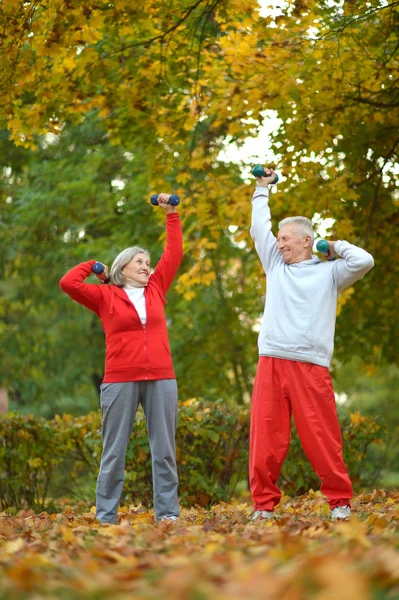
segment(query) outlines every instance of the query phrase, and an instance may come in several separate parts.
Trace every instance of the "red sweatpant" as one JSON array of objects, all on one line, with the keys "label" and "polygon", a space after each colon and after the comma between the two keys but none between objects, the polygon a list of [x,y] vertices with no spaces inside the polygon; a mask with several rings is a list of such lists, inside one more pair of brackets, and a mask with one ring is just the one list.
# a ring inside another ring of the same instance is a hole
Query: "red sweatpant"
[{"label": "red sweatpant", "polygon": [[252,400],[250,430],[250,450],[249,471],[251,492],[255,510],[267,510],[272,511],[281,499],[281,491],[276,485],[285,458],[289,448],[291,412],[293,413],[299,437],[305,453],[317,475],[322,481],[321,490],[326,497],[331,509],[348,504],[353,494],[352,486],[342,457],[342,438],[336,411],[335,399],[331,378],[327,368],[313,364],[283,359],[261,356],[258,363]]}]

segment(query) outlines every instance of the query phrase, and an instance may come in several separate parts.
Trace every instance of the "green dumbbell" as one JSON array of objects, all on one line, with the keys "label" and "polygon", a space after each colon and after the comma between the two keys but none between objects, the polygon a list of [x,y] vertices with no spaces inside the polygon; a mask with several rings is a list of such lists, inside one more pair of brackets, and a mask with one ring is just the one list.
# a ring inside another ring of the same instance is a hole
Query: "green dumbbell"
[{"label": "green dumbbell", "polygon": [[[327,241],[323,239],[324,240],[319,240],[316,245],[316,249],[321,253],[327,253],[329,257],[330,255],[330,249],[329,245]],[[336,257],[332,257],[334,258],[328,258],[329,261],[332,261],[336,259]]]},{"label": "green dumbbell", "polygon": [[[267,177],[269,176],[262,165],[257,165],[253,167],[252,172],[253,175],[258,178],[261,177]],[[275,178],[273,182],[271,183],[275,184],[278,182],[279,178],[277,174],[275,174]]]},{"label": "green dumbbell", "polygon": [[327,241],[323,239],[324,240],[319,240],[316,245],[317,250],[321,253],[329,253],[329,245]]}]

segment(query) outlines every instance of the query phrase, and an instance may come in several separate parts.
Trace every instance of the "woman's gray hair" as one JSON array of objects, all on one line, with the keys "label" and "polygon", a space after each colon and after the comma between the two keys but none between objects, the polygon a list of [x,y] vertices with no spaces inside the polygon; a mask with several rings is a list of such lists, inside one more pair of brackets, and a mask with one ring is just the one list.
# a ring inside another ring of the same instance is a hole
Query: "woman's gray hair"
[{"label": "woman's gray hair", "polygon": [[313,244],[314,239],[314,235],[312,223],[308,218],[300,216],[296,216],[290,217],[284,219],[280,222],[278,226],[279,230],[286,225],[290,225],[294,226],[295,230],[299,235],[310,236]]},{"label": "woman's gray hair", "polygon": [[142,253],[146,254],[150,260],[150,253],[146,249],[136,246],[124,249],[115,259],[112,264],[110,272],[111,283],[120,287],[124,286],[126,281],[125,277],[122,272],[123,269],[137,254]]}]

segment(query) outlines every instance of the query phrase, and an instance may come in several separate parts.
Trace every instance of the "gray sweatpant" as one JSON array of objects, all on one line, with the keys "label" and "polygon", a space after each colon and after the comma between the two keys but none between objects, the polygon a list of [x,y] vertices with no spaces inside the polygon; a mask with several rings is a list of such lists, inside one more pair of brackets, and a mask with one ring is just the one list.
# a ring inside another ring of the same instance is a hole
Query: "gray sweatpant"
[{"label": "gray sweatpant", "polygon": [[177,491],[178,483],[175,447],[175,437],[177,422],[177,384],[175,379],[115,383],[103,383],[101,387],[102,431],[103,448],[96,490],[96,518],[103,523],[116,523],[119,503],[123,488],[126,452],[139,403],[143,406],[147,428],[152,459],[152,472],[155,516],[157,520],[167,516],[179,516],[179,508]]}]

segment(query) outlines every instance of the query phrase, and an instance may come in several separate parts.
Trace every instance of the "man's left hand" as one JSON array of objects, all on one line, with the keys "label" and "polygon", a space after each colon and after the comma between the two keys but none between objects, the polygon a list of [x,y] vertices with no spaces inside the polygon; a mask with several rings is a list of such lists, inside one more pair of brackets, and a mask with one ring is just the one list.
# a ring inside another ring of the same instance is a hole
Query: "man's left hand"
[{"label": "man's left hand", "polygon": [[266,176],[258,177],[256,179],[256,186],[259,187],[267,187],[273,183],[275,179],[275,173],[273,169],[271,169],[265,168],[265,170]]},{"label": "man's left hand", "polygon": [[322,253],[321,254],[323,258],[328,259],[332,259],[337,257],[337,255],[334,249],[334,247],[335,241],[328,241],[329,249],[329,253],[324,252]]}]

